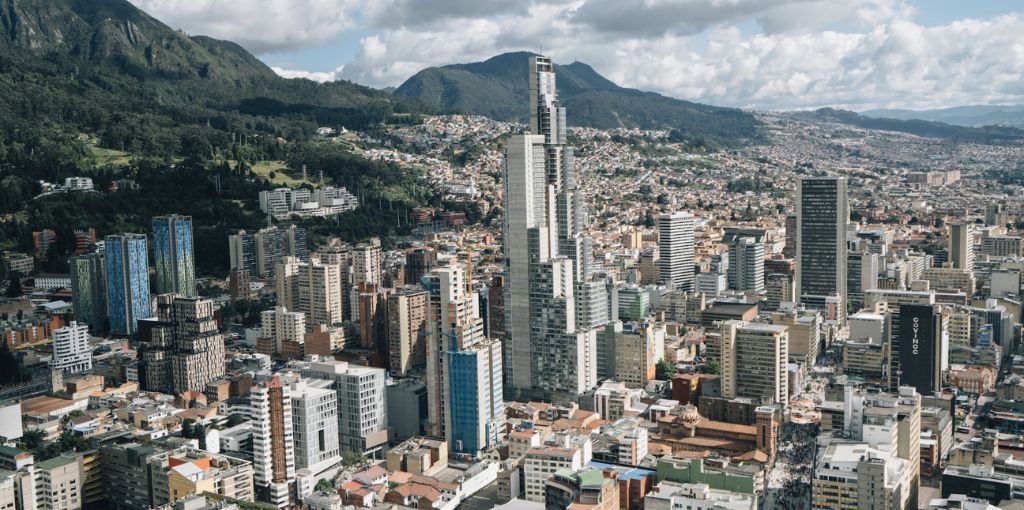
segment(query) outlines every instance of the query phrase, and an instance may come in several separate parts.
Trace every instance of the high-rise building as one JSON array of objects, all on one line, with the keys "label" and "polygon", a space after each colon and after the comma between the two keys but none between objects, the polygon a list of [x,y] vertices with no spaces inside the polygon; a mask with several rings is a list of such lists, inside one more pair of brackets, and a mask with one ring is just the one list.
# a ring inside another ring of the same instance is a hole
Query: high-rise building
[{"label": "high-rise building", "polygon": [[390,371],[393,375],[405,376],[413,369],[425,366],[426,362],[427,321],[429,293],[418,286],[410,286],[388,296],[387,308],[388,362]]},{"label": "high-rise building", "polygon": [[949,260],[952,264],[953,268],[973,271],[975,258],[974,247],[974,223],[962,222],[950,224],[949,253]]},{"label": "high-rise building", "polygon": [[262,382],[252,388],[250,395],[251,402],[254,480],[257,489],[258,499],[279,508],[285,508],[294,502],[295,455],[291,392],[289,386],[283,382],[279,376],[275,375],[270,380]]},{"label": "high-rise building", "polygon": [[839,320],[844,322],[847,299],[847,226],[849,215],[846,179],[842,177],[802,177],[797,186],[797,254],[796,283],[797,299],[807,307],[825,311],[827,297],[836,296],[840,299]]},{"label": "high-rise building", "polygon": [[93,333],[98,335],[103,333],[106,329],[107,313],[107,306],[106,289],[107,283],[105,263],[103,254],[87,254],[74,257],[70,259],[74,316],[81,323],[87,324]]},{"label": "high-rise building", "polygon": [[279,306],[261,313],[261,331],[257,341],[257,352],[271,356],[288,359],[301,357],[303,353],[302,346],[304,342],[306,330],[305,314],[301,312],[293,312],[284,307]]},{"label": "high-rise building", "polygon": [[484,321],[480,316],[475,294],[467,278],[465,266],[456,264],[433,271],[438,281],[431,300],[427,355],[428,423],[432,433],[445,436],[449,444],[449,451],[476,456],[483,450],[496,446],[504,435],[505,416],[502,381],[503,377],[501,341],[484,336]]},{"label": "high-rise building", "polygon": [[788,330],[786,326],[764,324],[733,320],[723,321],[721,328],[721,387],[722,396],[729,399],[741,397],[755,399],[763,404],[788,403]]},{"label": "high-rise building", "polygon": [[898,379],[901,386],[911,386],[924,396],[942,391],[942,374],[948,367],[949,333],[949,315],[943,312],[940,306],[932,305],[902,304],[899,307],[899,342],[891,352],[892,357],[896,359],[899,367]]},{"label": "high-rise building", "polygon": [[92,370],[92,350],[89,343],[89,330],[86,324],[72,321],[69,325],[53,331],[53,357],[50,368],[68,373],[77,373]]},{"label": "high-rise building", "polygon": [[305,379],[291,383],[290,393],[292,413],[295,461],[295,469],[308,469],[316,476],[339,463],[341,461],[338,430],[338,415],[337,394],[331,387],[331,382],[318,379]]},{"label": "high-rise building", "polygon": [[268,278],[273,277],[277,266],[283,257],[294,257],[302,261],[309,261],[309,255],[305,229],[294,225],[286,227],[273,226],[262,229],[253,234],[242,230],[228,237],[231,269],[244,269],[250,271],[251,278]]},{"label": "high-rise building", "polygon": [[431,271],[437,264],[437,253],[433,248],[425,247],[410,248],[406,253],[404,272],[404,279],[406,284],[414,285],[419,283],[420,279]]},{"label": "high-rise building", "polygon": [[782,303],[795,301],[793,274],[773,273],[766,276],[766,288],[765,292],[766,296],[766,310],[773,311],[778,309]]},{"label": "high-rise building", "polygon": [[796,254],[797,236],[798,228],[797,215],[791,214],[785,218],[785,245],[783,251],[783,256],[787,259],[796,259]]},{"label": "high-rise building", "polygon": [[388,428],[386,394],[386,373],[384,369],[356,366],[340,361],[320,359],[298,365],[302,377],[327,380],[332,382],[332,389],[336,392],[338,403],[339,434],[340,448],[343,453],[353,452],[373,458],[383,458],[383,451],[388,441]]},{"label": "high-rise building", "polygon": [[302,262],[294,257],[285,257],[278,266],[275,276],[278,304],[291,310],[305,313],[307,325],[333,324],[342,322],[341,275],[341,267],[331,264],[324,264],[316,261]]},{"label": "high-rise building", "polygon": [[659,251],[658,270],[660,283],[664,284],[674,289],[690,292],[695,290],[695,257],[695,218],[689,212],[679,211],[659,215],[656,220],[659,237]]},{"label": "high-rise building", "polygon": [[193,239],[192,216],[167,215],[152,218],[153,247],[155,272],[155,290],[158,295],[172,293],[190,297],[196,296],[195,269]]},{"label": "high-rise building", "polygon": [[110,331],[113,335],[131,336],[135,334],[138,321],[151,316],[147,245],[146,235],[134,234],[106,236],[105,241],[105,262],[107,282],[107,310],[109,315]]},{"label": "high-rise building", "polygon": [[745,292],[763,293],[765,289],[764,262],[765,258],[765,231],[760,229],[751,229],[726,227],[722,242],[729,246],[729,265],[727,271],[729,289]]},{"label": "high-rise building", "polygon": [[864,299],[864,291],[874,289],[878,287],[879,259],[877,254],[866,251],[854,250],[847,253],[847,295],[849,302],[848,308],[858,310],[863,307]]},{"label": "high-rise building", "polygon": [[165,294],[156,297],[157,309],[156,317],[139,322],[139,337],[142,342],[141,355],[142,364],[140,378],[144,389],[178,394],[187,391],[204,391],[208,382],[224,376],[225,370],[225,349],[223,337],[218,330],[213,301],[206,299]]},{"label": "high-rise building", "polygon": [[[549,57],[533,56],[529,62],[530,127],[528,134],[511,136],[506,147],[503,240],[507,266],[505,330],[509,345],[505,362],[510,368],[506,385],[512,392],[528,392],[542,396],[577,394],[596,385],[596,369],[594,355],[597,328],[582,329],[577,322],[577,289],[579,284],[591,278],[592,270],[587,239],[583,232],[586,219],[585,205],[576,181],[573,147],[566,145],[566,110],[557,100],[554,67]],[[587,299],[598,299],[596,295],[588,294]]]}]

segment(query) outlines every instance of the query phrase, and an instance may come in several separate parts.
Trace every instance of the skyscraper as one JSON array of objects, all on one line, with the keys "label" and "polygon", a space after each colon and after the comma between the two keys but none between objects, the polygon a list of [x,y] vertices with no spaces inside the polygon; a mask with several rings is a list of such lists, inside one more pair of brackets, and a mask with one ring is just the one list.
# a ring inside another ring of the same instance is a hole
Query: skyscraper
[{"label": "skyscraper", "polygon": [[796,205],[797,209],[797,263],[795,283],[798,301],[809,308],[825,310],[826,299],[836,295],[841,301],[839,312],[841,321],[845,320],[845,308],[847,304],[847,236],[846,227],[849,216],[846,179],[842,177],[802,177],[797,185]]},{"label": "skyscraper", "polygon": [[107,307],[106,288],[107,284],[105,263],[103,254],[94,253],[73,257],[70,261],[74,314],[76,319],[81,323],[87,324],[93,333],[98,335],[104,333],[107,316]]},{"label": "skyscraper", "polygon": [[156,297],[157,306],[156,317],[139,321],[138,330],[140,339],[143,343],[141,351],[142,367],[141,379],[146,390],[167,392],[177,394],[186,391],[203,391],[208,382],[223,376],[225,372],[224,360],[225,352],[224,340],[217,327],[213,301],[194,297],[185,297],[172,294],[164,294]]},{"label": "skyscraper", "polygon": [[426,340],[428,308],[428,292],[417,286],[409,286],[387,297],[387,325],[389,370],[393,375],[404,376],[412,369],[424,366],[426,362]]},{"label": "skyscraper", "polygon": [[262,382],[254,387],[251,392],[253,456],[254,480],[261,501],[265,501],[278,508],[286,508],[293,500],[293,486],[295,475],[295,456],[293,438],[292,404],[290,387],[281,380],[279,376],[275,375],[270,380]]},{"label": "skyscraper", "polygon": [[729,246],[728,287],[733,290],[761,293],[765,292],[764,262],[765,256],[765,247],[764,243],[765,231],[760,229],[749,229],[726,227],[722,241]]},{"label": "skyscraper", "polygon": [[152,218],[153,245],[155,272],[155,290],[157,294],[173,293],[189,297],[196,296],[192,219],[188,216],[170,215]]},{"label": "skyscraper", "polygon": [[340,460],[340,453],[338,429],[338,409],[336,392],[331,388],[330,381],[315,379],[305,379],[292,383],[290,388],[293,424],[295,463],[296,469],[308,469],[316,476],[328,469],[337,465]]},{"label": "skyscraper", "polygon": [[115,335],[131,336],[136,332],[137,321],[151,316],[150,303],[147,245],[147,239],[145,235],[138,234],[108,235],[105,240],[105,260],[107,283],[107,308],[110,325],[110,332]]},{"label": "skyscraper", "polygon": [[[557,100],[554,67],[549,57],[535,56],[529,60],[530,133],[512,136],[506,146],[503,237],[508,276],[505,296],[507,340],[510,344],[505,362],[510,366],[508,387],[519,392],[531,392],[541,396],[576,394],[596,385],[595,345],[597,328],[581,328],[576,319],[578,285],[590,278],[589,244],[583,232],[586,214],[581,192],[577,189],[573,148],[566,145],[566,110]],[[597,298],[588,292],[588,299]]]},{"label": "skyscraper", "polygon": [[974,223],[963,222],[961,223],[950,224],[949,259],[952,264],[953,268],[973,271],[974,265]]},{"label": "skyscraper", "polygon": [[475,456],[482,450],[497,445],[503,435],[505,417],[502,380],[503,376],[501,341],[484,336],[484,322],[480,315],[475,293],[467,279],[464,265],[458,264],[435,270],[437,285],[432,292],[427,359],[428,421],[432,433],[446,436],[450,451]]},{"label": "skyscraper", "polygon": [[674,289],[690,292],[695,290],[695,275],[694,260],[695,240],[694,236],[695,226],[695,220],[691,213],[681,211],[659,215],[656,220],[659,234],[659,257],[658,264],[659,282]]}]

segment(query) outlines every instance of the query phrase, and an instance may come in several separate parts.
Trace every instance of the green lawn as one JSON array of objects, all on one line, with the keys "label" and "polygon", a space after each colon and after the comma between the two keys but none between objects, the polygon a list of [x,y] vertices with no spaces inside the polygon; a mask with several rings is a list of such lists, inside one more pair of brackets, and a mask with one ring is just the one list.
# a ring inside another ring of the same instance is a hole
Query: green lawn
[{"label": "green lawn", "polygon": [[[261,161],[251,164],[251,168],[253,172],[262,177],[270,180],[273,184],[282,186],[293,187],[297,187],[303,183],[316,184],[315,180],[317,176],[309,175],[310,179],[304,180],[300,178],[294,178],[286,172],[286,164],[282,161]],[[273,178],[269,177],[271,172],[275,174]],[[229,162],[233,165],[238,163],[234,161]]]},{"label": "green lawn", "polygon": [[97,167],[110,166],[118,166],[123,167],[129,165],[131,157],[127,152],[120,151],[112,149],[102,148],[94,145],[90,147],[91,157]]}]

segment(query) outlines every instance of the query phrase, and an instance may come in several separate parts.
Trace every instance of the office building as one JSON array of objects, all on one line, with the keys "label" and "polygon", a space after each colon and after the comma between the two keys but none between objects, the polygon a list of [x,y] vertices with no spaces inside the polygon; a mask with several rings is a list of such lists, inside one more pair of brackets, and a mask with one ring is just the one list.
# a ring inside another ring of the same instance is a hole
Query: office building
[{"label": "office building", "polygon": [[336,392],[338,404],[339,435],[340,449],[343,454],[351,452],[374,458],[383,458],[383,453],[388,441],[388,427],[386,393],[386,372],[382,369],[356,366],[334,360],[318,359],[314,361],[298,364],[302,377],[332,381],[331,388]]},{"label": "office building", "polygon": [[993,257],[1021,257],[1024,253],[1021,248],[1024,248],[1024,242],[1020,236],[994,236],[990,235],[983,238],[981,248],[981,253]]},{"label": "office building", "polygon": [[111,235],[105,238],[105,262],[107,282],[106,294],[110,333],[114,335],[133,336],[136,332],[137,324],[139,320],[151,317],[148,267],[147,240],[145,235],[136,234]]},{"label": "office building", "polygon": [[731,399],[740,397],[754,399],[764,404],[787,404],[789,399],[788,378],[788,328],[784,326],[729,320],[721,324],[721,393],[724,398]]},{"label": "office building", "polygon": [[253,450],[254,483],[257,489],[258,499],[277,508],[286,508],[295,501],[295,450],[291,394],[290,387],[276,375],[269,380],[262,382],[252,388],[250,392]]},{"label": "office building", "polygon": [[688,212],[680,211],[658,215],[656,220],[659,237],[659,250],[658,271],[660,283],[682,291],[691,292],[695,290],[694,284],[695,270],[695,218]]},{"label": "office building", "polygon": [[422,277],[428,274],[437,264],[437,253],[433,248],[425,247],[419,247],[406,250],[404,273],[404,280],[406,284],[413,285],[418,284]]},{"label": "office building", "polygon": [[929,395],[942,390],[942,374],[948,367],[949,337],[948,333],[949,317],[939,306],[933,305],[901,304],[899,308],[900,322],[898,344],[894,343],[894,347],[891,354],[896,359],[900,369],[897,374],[900,386],[911,386],[924,395]]},{"label": "office building", "polygon": [[152,231],[155,277],[154,286],[157,294],[167,294],[172,293],[190,297],[196,296],[195,265],[192,218],[188,216],[170,215],[154,217],[152,221]]},{"label": "office building", "polygon": [[877,289],[880,264],[878,254],[854,250],[847,253],[847,287],[848,309],[853,310],[858,310],[864,306],[864,290]]},{"label": "office building", "polygon": [[84,503],[83,492],[83,468],[81,456],[69,456],[61,455],[45,461],[35,464],[36,478],[36,502],[40,510],[77,510],[82,508]]},{"label": "office building", "polygon": [[847,224],[849,215],[846,178],[840,177],[803,177],[798,181],[796,198],[797,214],[796,292],[798,301],[808,307],[825,311],[827,297],[836,296],[840,299],[840,322],[844,321],[847,298]]},{"label": "office building", "polygon": [[[532,56],[529,63],[530,124],[529,133],[510,137],[506,147],[503,239],[507,266],[505,323],[509,371],[507,385],[510,391],[548,397],[581,393],[595,384],[596,373],[593,358],[596,328],[581,328],[577,320],[577,287],[591,278],[590,244],[583,232],[586,214],[582,193],[577,187],[573,148],[566,145],[566,111],[556,97],[554,66],[548,57]],[[585,302],[580,308],[591,309]],[[598,296],[588,293],[588,299]]]},{"label": "office building", "polygon": [[290,393],[293,428],[295,469],[308,469],[316,476],[340,463],[341,457],[338,429],[338,419],[337,393],[332,389],[330,381],[315,379],[305,379],[291,383]]},{"label": "office building", "polygon": [[137,443],[126,443],[124,444],[107,444],[100,448],[102,479],[106,494],[105,507],[115,510],[147,510],[155,506],[152,495],[152,474],[150,461],[162,451],[154,445],[145,445]]},{"label": "office building", "polygon": [[139,337],[142,342],[140,358],[142,362],[140,380],[144,389],[176,394],[188,391],[204,391],[208,382],[225,376],[225,348],[222,334],[218,330],[213,301],[205,299],[172,295],[159,295],[156,299],[157,304],[156,317],[139,322]]},{"label": "office building", "polygon": [[425,367],[426,361],[427,325],[429,293],[419,287],[407,287],[387,297],[387,307],[388,364],[391,374],[403,377],[407,375],[410,370]]},{"label": "office building", "polygon": [[69,325],[53,331],[53,355],[51,363],[51,369],[58,370],[71,374],[92,370],[92,351],[89,341],[90,336],[87,324],[72,321]]},{"label": "office building", "polygon": [[312,326],[322,324],[331,325],[342,322],[341,267],[336,265],[317,262],[303,262],[294,257],[285,257],[278,266],[275,275],[278,304],[290,310],[305,313],[307,324]]},{"label": "office building", "polygon": [[260,335],[257,339],[257,352],[276,358],[286,359],[301,358],[304,353],[304,343],[306,331],[305,313],[299,312],[293,312],[282,306],[278,306],[271,310],[266,310],[261,313],[261,326]]},{"label": "office building", "polygon": [[211,454],[203,451],[184,449],[169,453],[163,453],[150,460],[150,471],[156,505],[165,505],[176,504],[187,507],[179,502],[193,496],[210,494],[247,502],[255,501],[252,463],[232,456]]},{"label": "office building", "polygon": [[800,308],[784,308],[770,316],[772,324],[788,327],[788,353],[789,361],[795,363],[802,363],[806,366],[814,365],[819,352],[824,349],[822,337],[823,316],[819,311]]},{"label": "office building", "polygon": [[765,259],[765,231],[760,229],[754,229],[726,227],[722,241],[729,247],[729,265],[727,271],[729,289],[743,292],[764,293],[765,289],[764,263]]},{"label": "office building", "polygon": [[907,460],[895,456],[889,451],[876,448],[864,443],[835,441],[820,450],[813,472],[811,506],[812,510],[859,510],[865,508],[881,508],[897,510],[912,510],[917,507],[906,506],[906,495],[913,480],[911,467]]},{"label": "office building", "polygon": [[974,252],[974,232],[975,228],[973,223],[965,222],[960,223],[954,223],[949,225],[950,232],[949,243],[949,260],[952,264],[953,268],[966,270],[971,273],[974,268],[975,253]]},{"label": "office building", "polygon": [[766,276],[766,288],[765,292],[766,298],[766,309],[770,311],[778,310],[782,303],[790,303],[796,301],[794,283],[794,279],[793,274],[773,273]]},{"label": "office building", "polygon": [[71,278],[71,285],[74,311],[74,315],[77,321],[87,325],[93,333],[99,335],[105,333],[107,318],[107,304],[106,289],[107,283],[105,262],[103,254],[86,254],[70,258]]},{"label": "office building", "polygon": [[785,245],[783,251],[783,256],[787,259],[796,259],[796,253],[798,226],[797,214],[791,214],[786,216],[785,223]]}]

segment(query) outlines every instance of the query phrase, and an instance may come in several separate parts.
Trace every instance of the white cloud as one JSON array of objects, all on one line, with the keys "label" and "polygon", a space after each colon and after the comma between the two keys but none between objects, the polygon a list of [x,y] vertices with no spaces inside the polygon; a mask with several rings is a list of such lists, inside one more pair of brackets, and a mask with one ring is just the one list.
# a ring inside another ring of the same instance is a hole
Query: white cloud
[{"label": "white cloud", "polygon": [[332,71],[321,72],[287,69],[272,65],[271,69],[277,74],[285,78],[303,78],[322,83],[335,81],[339,79],[344,66],[341,66]]},{"label": "white cloud", "polygon": [[343,78],[375,87],[395,86],[425,67],[483,60],[505,51],[544,51],[560,62],[584,61],[620,85],[659,92],[674,97],[713,104],[775,109],[808,108],[830,105],[853,108],[896,107],[924,108],[965,104],[1024,102],[1024,82],[1020,78],[1024,65],[1024,15],[1011,14],[984,20],[967,19],[939,26],[924,26],[914,21],[916,13],[905,0],[529,0],[521,2],[482,0],[134,0],[154,15],[186,30],[236,40],[257,54],[313,46],[354,28],[364,33],[353,58],[333,71],[317,72],[275,68],[278,74],[324,81]]},{"label": "white cloud", "polygon": [[360,0],[131,0],[140,8],[174,28],[180,28],[191,34],[206,35],[239,43],[254,53],[295,50],[328,41],[343,31],[354,27],[354,16],[359,8]]}]

